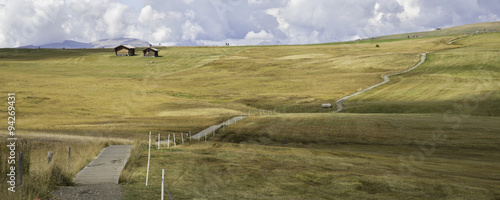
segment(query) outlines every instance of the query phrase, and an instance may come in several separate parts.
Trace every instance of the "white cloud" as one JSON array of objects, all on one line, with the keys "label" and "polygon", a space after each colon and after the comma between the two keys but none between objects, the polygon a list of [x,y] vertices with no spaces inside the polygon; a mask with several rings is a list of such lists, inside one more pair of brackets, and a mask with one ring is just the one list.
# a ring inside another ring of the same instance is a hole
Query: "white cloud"
[{"label": "white cloud", "polygon": [[245,39],[250,40],[269,40],[274,39],[274,36],[272,34],[265,32],[267,31],[261,30],[260,32],[256,33],[253,31],[248,32],[246,36],[245,35]]},{"label": "white cloud", "polygon": [[248,2],[250,5],[255,4],[259,5],[261,4],[265,4],[270,2],[270,0],[248,0]]},{"label": "white cloud", "polygon": [[170,37],[170,33],[173,31],[169,28],[165,27],[162,27],[158,29],[152,34],[155,41],[165,41]]},{"label": "white cloud", "polygon": [[279,25],[277,28],[282,31],[285,32],[287,32],[289,25],[282,13],[280,8],[273,8],[271,9],[266,10],[266,13],[275,17]]},{"label": "white cloud", "polygon": [[106,32],[109,36],[114,37],[119,36],[124,30],[126,19],[123,14],[125,14],[124,13],[128,7],[125,5],[117,3],[112,3],[110,7],[111,8],[108,8],[103,16],[104,21],[106,24]]},{"label": "white cloud", "polygon": [[196,13],[192,10],[189,10],[185,11],[184,15],[185,15],[187,19],[191,20],[195,19],[196,15]]},{"label": "white cloud", "polygon": [[419,16],[420,12],[420,6],[416,0],[397,0],[398,3],[403,6],[404,10],[404,12],[398,13],[398,17],[403,21],[406,22],[410,22],[414,20]]},{"label": "white cloud", "polygon": [[183,31],[182,38],[184,40],[195,41],[197,37],[197,35],[204,32],[202,27],[200,26],[196,23],[191,22],[190,20],[186,20],[184,24],[182,26],[182,33]]},{"label": "white cloud", "polygon": [[165,13],[161,13],[155,10],[149,5],[148,5],[143,8],[142,9],[139,15],[138,21],[141,23],[151,23],[157,20],[161,20],[165,18]]},{"label": "white cloud", "polygon": [[115,37],[134,37],[155,43],[172,44],[223,44],[227,41],[237,44],[254,44],[259,41],[269,41],[286,44],[328,42],[370,37],[381,35],[415,31],[429,30],[436,27],[445,27],[465,24],[500,20],[500,1],[480,0],[456,0],[451,3],[447,1],[423,0],[360,0],[356,1],[330,0],[218,0],[203,1],[199,0],[143,1],[149,3],[144,5],[135,1],[105,0],[8,0],[0,2],[0,18],[4,19],[0,25],[0,47],[13,47],[22,45],[51,43],[69,39],[85,42]]}]

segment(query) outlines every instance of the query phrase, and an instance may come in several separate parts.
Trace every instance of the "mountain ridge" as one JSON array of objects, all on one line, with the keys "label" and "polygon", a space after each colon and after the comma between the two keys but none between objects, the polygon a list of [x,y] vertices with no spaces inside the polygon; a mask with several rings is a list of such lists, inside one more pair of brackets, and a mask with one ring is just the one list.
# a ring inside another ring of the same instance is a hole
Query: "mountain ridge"
[{"label": "mountain ridge", "polygon": [[40,48],[49,49],[74,49],[97,48],[113,48],[120,45],[125,44],[137,47],[149,47],[151,44],[148,42],[143,40],[132,38],[115,38],[111,39],[104,39],[95,41],[88,43],[80,42],[72,40],[65,40],[62,42],[45,44],[37,46],[31,45],[22,46],[16,48],[25,49],[36,49]]}]

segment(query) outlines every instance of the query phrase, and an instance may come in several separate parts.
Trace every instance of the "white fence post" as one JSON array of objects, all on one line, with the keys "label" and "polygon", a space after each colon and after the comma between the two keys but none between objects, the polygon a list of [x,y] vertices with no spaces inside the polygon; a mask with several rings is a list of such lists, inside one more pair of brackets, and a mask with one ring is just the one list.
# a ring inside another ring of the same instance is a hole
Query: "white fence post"
[{"label": "white fence post", "polygon": [[168,134],[167,145],[167,149],[169,149],[170,138],[170,134]]},{"label": "white fence post", "polygon": [[183,133],[182,131],[181,133],[181,140],[182,144],[184,144]]},{"label": "white fence post", "polygon": [[164,169],[162,169],[162,181],[161,196],[161,200],[164,200]]},{"label": "white fence post", "polygon": [[151,141],[151,130],[149,133],[149,141],[148,156],[147,170],[146,181],[146,187],[148,184],[148,179],[149,171],[150,161],[150,157]]},{"label": "white fence post", "polygon": [[173,139],[174,147],[176,147],[175,133],[173,133]]}]

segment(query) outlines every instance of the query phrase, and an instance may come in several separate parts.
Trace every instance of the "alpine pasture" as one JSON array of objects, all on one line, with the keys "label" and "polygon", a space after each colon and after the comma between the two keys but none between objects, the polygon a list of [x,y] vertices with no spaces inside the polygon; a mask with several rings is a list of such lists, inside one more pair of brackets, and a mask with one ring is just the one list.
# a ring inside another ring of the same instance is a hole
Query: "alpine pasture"
[{"label": "alpine pasture", "polygon": [[[50,192],[58,185],[72,185],[71,178],[105,146],[112,144],[135,144],[132,154],[120,178],[127,199],[160,199],[161,169],[165,169],[166,188],[175,199],[500,199],[500,151],[499,100],[500,33],[470,34],[463,30],[500,28],[499,22],[465,26],[416,38],[377,38],[351,42],[306,45],[206,47],[158,47],[160,57],[127,56],[118,58],[111,49],[0,49],[1,93],[16,92],[16,126],[22,147],[28,154],[27,186],[14,195],[1,193],[0,199],[50,198]],[[247,118],[216,132],[205,141],[187,141],[167,150],[166,143],[160,149],[152,148],[149,184],[145,185],[148,150],[148,133],[161,134],[164,140],[167,134],[195,133],[233,117],[249,114]],[[381,82],[383,75],[404,71],[420,61],[420,54],[429,51],[425,64],[406,74],[391,77],[391,82],[345,101],[345,111],[334,113],[335,108],[321,108],[322,103],[334,103],[340,98]],[[46,163],[46,151],[53,151],[57,158],[51,165]],[[69,145],[75,153],[68,168],[65,156]],[[6,149],[2,145],[1,172],[7,174],[4,162]],[[7,106],[1,106],[0,117],[7,118]],[[7,124],[1,124],[2,138],[7,134]],[[273,115],[260,115],[263,110],[271,110]],[[6,189],[6,181],[1,181],[0,185]]]}]

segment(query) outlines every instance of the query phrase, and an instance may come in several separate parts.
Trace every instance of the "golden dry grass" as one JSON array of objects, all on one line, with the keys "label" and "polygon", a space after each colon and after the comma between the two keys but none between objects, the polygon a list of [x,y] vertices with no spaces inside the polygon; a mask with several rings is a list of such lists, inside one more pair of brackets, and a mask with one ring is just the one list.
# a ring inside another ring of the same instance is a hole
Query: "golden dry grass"
[{"label": "golden dry grass", "polygon": [[[24,151],[23,178],[23,185],[21,190],[16,186],[16,193],[4,192],[0,193],[0,199],[19,199],[19,200],[40,198],[44,199],[48,199],[52,191],[60,185],[72,185],[72,178],[93,159],[98,155],[105,146],[116,144],[129,144],[133,142],[125,139],[113,138],[98,138],[91,136],[76,136],[50,133],[30,132],[24,132],[20,131],[16,148],[18,152]],[[5,146],[0,148],[2,155],[0,161],[2,163],[0,171],[3,174],[7,172],[5,167],[7,163],[6,156],[7,150]],[[6,192],[7,184],[3,177],[0,185]],[[50,150],[53,154],[52,161],[48,164],[48,153]],[[71,147],[71,156],[68,160],[68,147]],[[2,131],[3,136],[8,134]],[[5,136],[0,139],[6,140]]]},{"label": "golden dry grass", "polygon": [[[27,191],[29,198],[47,194],[56,184],[66,184],[79,168],[64,169],[64,152],[69,144],[87,152],[77,157],[81,169],[107,142],[91,142],[95,138],[105,138],[120,143],[135,139],[145,141],[148,132],[159,133],[198,131],[238,114],[257,113],[259,109],[270,109],[281,112],[332,112],[320,107],[321,103],[333,102],[341,97],[380,82],[383,75],[408,69],[418,62],[420,53],[430,51],[439,51],[429,56],[429,63],[423,64],[420,78],[413,79],[422,85],[418,89],[410,82],[396,86],[413,75],[403,76],[387,86],[403,95],[390,99],[376,91],[388,92],[384,87],[372,92],[375,96],[347,104],[354,111],[367,111],[367,106],[385,112],[398,112],[398,100],[419,99],[425,106],[415,106],[416,112],[429,113],[436,109],[449,108],[441,104],[448,99],[436,99],[437,89],[445,90],[456,84],[439,85],[445,76],[459,80],[455,91],[447,90],[446,97],[452,99],[471,92],[485,74],[469,72],[467,67],[476,70],[475,59],[484,59],[491,72],[493,82],[497,83],[497,60],[494,56],[498,48],[485,38],[471,38],[452,45],[446,44],[459,35],[405,40],[385,40],[352,42],[348,44],[333,44],[290,46],[206,47],[174,47],[161,49],[159,58],[127,57],[115,57],[111,49],[63,50],[38,50],[0,49],[0,93],[16,92],[16,127],[22,130],[19,135],[27,140],[36,153],[32,157],[34,163],[42,164],[48,150],[53,148],[60,166],[40,168],[33,177],[33,191]],[[144,142],[136,142],[130,162],[121,178],[122,183],[126,185],[128,198],[158,199],[160,169],[167,169],[167,185],[175,198],[252,199],[363,199],[476,198],[491,199],[498,198],[498,136],[498,128],[495,117],[475,117],[476,113],[448,116],[446,123],[441,123],[444,118],[434,115],[291,114],[247,119],[205,143],[192,143],[169,150],[153,150],[151,188],[143,186],[146,154]],[[435,151],[420,161],[412,152],[423,153],[421,142],[432,141],[434,131],[440,129],[448,130],[446,142],[437,144]],[[470,63],[463,68],[453,68],[458,57]],[[495,112],[496,104],[492,107],[479,106],[477,110]],[[0,118],[6,118],[6,107],[1,106]],[[467,51],[479,56],[464,58]],[[491,102],[497,102],[498,96],[491,94]],[[411,173],[400,171],[401,167],[408,170],[411,163]],[[441,77],[434,79],[432,73],[440,73]],[[7,124],[1,124],[0,129],[5,131]],[[409,88],[414,89],[409,92],[400,91]],[[462,47],[470,47],[445,51],[440,51]],[[450,128],[458,125],[463,128]]]},{"label": "golden dry grass", "polygon": [[[331,45],[224,47],[174,47],[161,49],[161,57],[156,58],[130,57],[116,57],[110,49],[61,50],[41,49],[0,49],[0,70],[4,78],[0,80],[1,92],[16,92],[18,125],[25,130],[68,133],[72,134],[119,137],[135,137],[151,130],[163,132],[176,131],[199,131],[208,125],[218,123],[237,113],[255,112],[259,109],[272,109],[282,112],[325,112],[317,107],[319,103],[332,102],[340,97],[378,82],[384,74],[391,73],[409,68],[417,61],[420,53],[425,51],[454,48],[458,45],[445,45],[454,36],[407,41],[385,42],[381,43],[381,49],[370,43]],[[197,112],[204,109],[205,114],[192,114]],[[1,114],[6,108],[0,107]],[[185,112],[185,116],[178,115]]]},{"label": "golden dry grass", "polygon": [[[144,185],[147,155],[147,146],[143,145],[126,185],[126,199],[133,199],[139,196],[144,199],[156,199],[160,197],[161,181],[161,170],[165,169],[166,187],[174,199],[349,199],[452,199],[463,198],[492,199],[500,197],[498,182],[498,133],[499,129],[494,119],[485,120],[482,116],[465,121],[460,129],[452,129],[448,123],[440,123],[442,117],[438,115],[371,115],[349,114],[287,114],[272,116],[248,118],[218,133],[207,142],[198,142],[185,144],[172,149],[152,150],[150,174],[148,187]],[[470,141],[470,135],[476,131],[481,131],[481,137]],[[483,129],[477,130],[477,125]]]},{"label": "golden dry grass", "polygon": [[499,79],[500,75],[500,59],[497,55],[500,47],[500,33],[489,33],[471,36],[457,42],[469,47],[465,48],[435,52],[428,55],[428,59],[422,66],[407,74],[390,78],[394,81],[381,87],[350,99],[344,103],[347,108],[346,112],[375,112],[386,113],[390,112],[401,113],[440,113],[451,111],[455,113],[459,110],[475,115],[496,116],[500,115],[499,102],[500,94],[497,89],[500,85]]},{"label": "golden dry grass", "polygon": [[487,22],[485,23],[481,23],[464,25],[460,26],[445,28],[441,30],[426,31],[422,32],[412,33],[407,33],[392,35],[378,37],[374,38],[378,40],[397,39],[406,39],[409,34],[411,38],[413,36],[419,35],[419,38],[424,37],[431,37],[451,35],[470,34],[475,34],[477,30],[478,32],[483,33],[486,28],[486,32],[496,32],[500,31],[500,22]]}]

